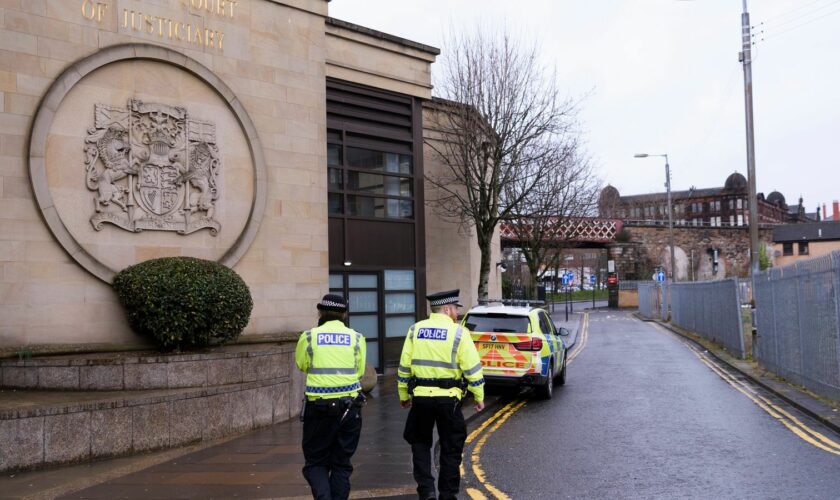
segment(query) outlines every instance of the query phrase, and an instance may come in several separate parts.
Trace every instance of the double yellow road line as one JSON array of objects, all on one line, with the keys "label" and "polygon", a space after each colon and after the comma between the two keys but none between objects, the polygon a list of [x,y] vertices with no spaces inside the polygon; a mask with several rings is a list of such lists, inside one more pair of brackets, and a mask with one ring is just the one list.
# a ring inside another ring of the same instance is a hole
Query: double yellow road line
[{"label": "double yellow road line", "polygon": [[[504,406],[481,424],[467,436],[466,445],[476,442],[469,457],[472,473],[483,488],[494,498],[500,500],[510,500],[510,497],[488,481],[480,461],[480,454],[483,446],[489,437],[497,430],[517,411],[527,404],[528,399],[518,398]],[[588,339],[589,314],[585,312],[577,347],[572,354],[568,356],[567,365],[572,363],[586,346]],[[468,487],[466,492],[472,500],[483,500],[488,498],[480,489]],[[463,478],[465,471],[464,464],[461,464],[461,475]]]},{"label": "double yellow road line", "polygon": [[578,346],[572,353],[568,358],[567,364],[569,364],[576,359],[578,355],[582,352],[588,342],[589,328],[589,313],[584,313],[583,321],[580,334],[581,338],[577,340]]},{"label": "double yellow road line", "polygon": [[[840,443],[811,428],[789,412],[758,392],[754,387],[739,380],[716,364],[708,355],[695,346],[679,339],[694,353],[697,358],[732,387],[755,403],[756,405],[778,421],[797,436],[808,443],[829,453],[840,455]],[[674,334],[655,323],[658,329],[674,336]]]}]

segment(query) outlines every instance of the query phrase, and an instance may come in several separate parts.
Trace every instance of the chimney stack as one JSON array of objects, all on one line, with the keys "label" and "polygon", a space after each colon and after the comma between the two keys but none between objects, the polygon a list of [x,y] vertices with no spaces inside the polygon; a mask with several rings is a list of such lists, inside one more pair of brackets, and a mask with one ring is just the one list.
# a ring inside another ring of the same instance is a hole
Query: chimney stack
[{"label": "chimney stack", "polygon": [[822,219],[825,220],[828,218],[828,214],[826,205],[827,204],[823,203],[822,208]]},{"label": "chimney stack", "polygon": [[832,221],[840,221],[840,201],[836,200],[832,202],[833,210]]}]

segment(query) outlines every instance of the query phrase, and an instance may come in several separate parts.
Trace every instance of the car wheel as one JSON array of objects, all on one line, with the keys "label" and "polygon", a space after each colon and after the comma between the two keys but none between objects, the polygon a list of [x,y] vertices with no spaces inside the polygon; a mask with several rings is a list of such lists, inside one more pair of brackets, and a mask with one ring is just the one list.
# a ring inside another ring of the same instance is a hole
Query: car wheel
[{"label": "car wheel", "polygon": [[557,381],[558,385],[565,385],[566,381],[567,363],[567,359],[564,357],[563,365]]},{"label": "car wheel", "polygon": [[545,383],[542,386],[538,387],[538,394],[541,399],[549,400],[553,397],[554,374],[553,359],[549,364],[549,368]]}]

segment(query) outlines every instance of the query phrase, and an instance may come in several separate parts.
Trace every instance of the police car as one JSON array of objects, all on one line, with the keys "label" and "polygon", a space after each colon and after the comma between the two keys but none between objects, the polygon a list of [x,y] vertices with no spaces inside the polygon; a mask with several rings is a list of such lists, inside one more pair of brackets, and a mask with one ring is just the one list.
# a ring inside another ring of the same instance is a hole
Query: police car
[{"label": "police car", "polygon": [[535,387],[539,396],[545,399],[552,398],[554,383],[565,384],[566,376],[566,348],[563,340],[570,334],[565,328],[557,328],[546,311],[536,307],[496,304],[488,304],[472,307],[463,319],[464,326],[469,329],[480,357],[485,380],[489,383],[522,385]]}]

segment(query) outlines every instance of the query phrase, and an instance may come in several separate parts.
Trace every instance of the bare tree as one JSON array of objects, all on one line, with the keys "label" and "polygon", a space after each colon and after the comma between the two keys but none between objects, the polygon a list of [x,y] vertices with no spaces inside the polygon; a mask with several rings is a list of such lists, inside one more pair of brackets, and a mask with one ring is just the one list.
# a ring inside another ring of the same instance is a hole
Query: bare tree
[{"label": "bare tree", "polygon": [[[546,159],[558,154],[563,141],[559,139],[570,131],[575,103],[560,98],[555,76],[546,71],[538,59],[537,46],[519,43],[508,32],[489,32],[478,29],[468,35],[453,32],[446,47],[441,76],[436,86],[444,99],[437,99],[428,123],[433,135],[425,141],[443,166],[440,173],[427,176],[429,202],[440,216],[474,229],[481,256],[478,297],[487,298],[492,238],[500,221],[508,218],[531,190],[545,181],[550,171],[535,166],[551,164]],[[514,182],[522,186],[513,197],[501,195]]]},{"label": "bare tree", "polygon": [[[507,217],[507,224],[520,246],[533,279],[538,283],[549,270],[559,268],[563,248],[572,240],[579,236],[586,222],[583,218],[595,215],[601,184],[591,164],[579,150],[579,143],[572,138],[550,155],[540,161],[546,164],[534,167],[547,172],[543,182],[530,188],[523,199]],[[519,197],[521,190],[528,189],[527,183],[519,181],[508,185],[504,196]]]}]

